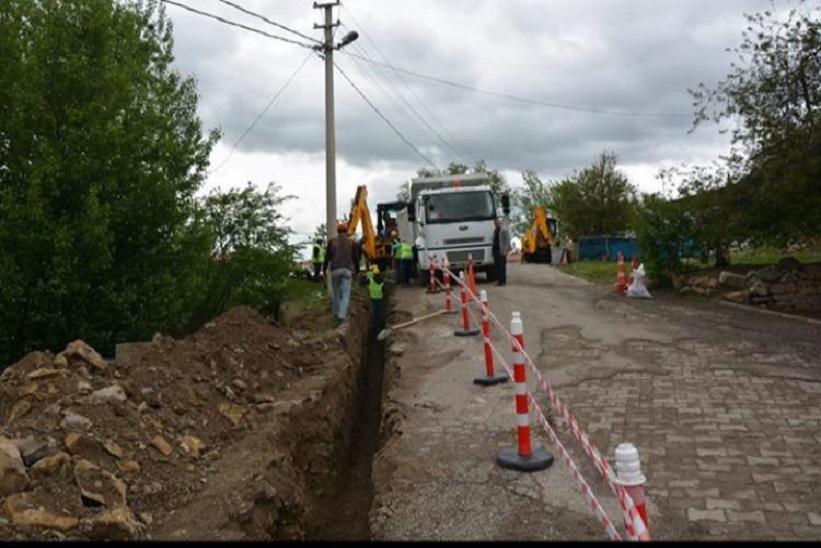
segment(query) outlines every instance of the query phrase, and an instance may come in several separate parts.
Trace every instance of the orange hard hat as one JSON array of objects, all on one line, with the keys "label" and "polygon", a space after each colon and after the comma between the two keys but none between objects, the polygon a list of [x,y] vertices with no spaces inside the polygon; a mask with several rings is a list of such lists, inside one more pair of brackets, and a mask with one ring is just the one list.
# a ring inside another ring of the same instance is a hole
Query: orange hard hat
[{"label": "orange hard hat", "polygon": [[347,232],[347,224],[345,223],[339,223],[337,226],[337,232]]}]

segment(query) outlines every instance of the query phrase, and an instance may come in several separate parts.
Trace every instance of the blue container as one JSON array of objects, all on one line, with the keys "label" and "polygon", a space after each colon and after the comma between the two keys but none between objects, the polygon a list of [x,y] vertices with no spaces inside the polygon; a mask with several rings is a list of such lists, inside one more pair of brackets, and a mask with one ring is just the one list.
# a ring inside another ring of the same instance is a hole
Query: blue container
[{"label": "blue container", "polygon": [[579,260],[601,260],[606,257],[611,261],[617,261],[617,253],[621,252],[625,261],[629,262],[634,257],[640,257],[640,253],[635,238],[630,237],[612,236],[590,236],[580,238],[579,245]]}]

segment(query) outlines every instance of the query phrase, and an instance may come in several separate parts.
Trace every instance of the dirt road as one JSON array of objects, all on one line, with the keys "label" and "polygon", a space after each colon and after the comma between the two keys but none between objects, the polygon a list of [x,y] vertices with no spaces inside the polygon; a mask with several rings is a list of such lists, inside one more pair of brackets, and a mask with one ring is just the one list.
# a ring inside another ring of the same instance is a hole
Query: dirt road
[{"label": "dirt road", "polygon": [[[821,465],[818,460],[821,381],[821,325],[724,306],[715,301],[686,299],[658,294],[651,300],[624,299],[610,289],[590,285],[549,266],[510,264],[508,286],[501,288],[478,281],[487,292],[492,310],[506,327],[514,310],[522,313],[527,351],[602,453],[611,456],[617,444],[628,440],[638,447],[646,476],[651,532],[654,539],[808,539],[821,537]],[[495,463],[498,450],[517,444],[513,383],[484,388],[472,382],[485,373],[481,337],[456,337],[460,316],[441,316],[397,332],[388,346],[386,376],[390,382],[384,405],[383,429],[392,432],[372,464],[375,496],[370,518],[373,539],[430,540],[595,540],[607,537],[539,424],[531,417],[532,436],[558,457],[551,468],[526,474],[503,469]],[[612,519],[624,532],[615,499],[579,447],[568,437],[566,425],[559,419],[557,430]],[[428,295],[418,288],[401,288],[393,292],[394,321],[436,310],[443,304],[443,294]],[[492,337],[509,361],[511,353],[501,336]],[[542,395],[542,410],[551,407]]]}]

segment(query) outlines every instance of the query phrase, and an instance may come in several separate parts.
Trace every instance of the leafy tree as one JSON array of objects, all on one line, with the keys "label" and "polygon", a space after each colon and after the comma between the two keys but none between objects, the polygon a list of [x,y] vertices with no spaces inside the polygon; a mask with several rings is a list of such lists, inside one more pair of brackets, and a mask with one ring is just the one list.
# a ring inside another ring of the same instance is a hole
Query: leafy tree
[{"label": "leafy tree", "polygon": [[[731,73],[712,89],[702,84],[690,91],[696,108],[694,127],[707,121],[728,120],[735,126],[731,133],[733,145],[741,149],[738,153],[745,161],[745,175],[732,182],[749,198],[745,212],[753,236],[760,241],[777,244],[818,235],[821,231],[821,132],[818,125],[821,100],[821,20],[818,6],[802,1],[780,22],[778,13],[773,9],[746,16],[749,25],[743,34],[741,45],[729,51],[738,54],[739,62],[731,64]],[[715,186],[726,184],[720,180]]]},{"label": "leafy tree", "polygon": [[693,239],[694,229],[693,219],[687,214],[687,209],[682,203],[666,199],[656,193],[643,196],[637,208],[637,213],[633,222],[638,246],[642,251],[648,276],[656,282],[669,283],[671,277],[686,271],[686,265],[681,258],[690,253]]},{"label": "leafy tree", "polygon": [[531,171],[522,172],[523,186],[516,189],[513,193],[514,200],[518,213],[511,228],[513,233],[518,234],[524,234],[529,228],[533,221],[533,212],[536,206],[543,206],[551,213],[553,209],[553,201],[549,185],[541,180],[535,172]]},{"label": "leafy tree", "polygon": [[596,163],[576,174],[550,187],[550,192],[556,217],[561,220],[563,234],[573,240],[588,235],[612,235],[622,233],[629,229],[635,205],[636,191],[625,175],[616,169],[617,159],[614,153],[603,152]]},{"label": "leafy tree", "polygon": [[81,337],[104,353],[110,353],[116,341],[149,338],[156,330],[168,330],[190,320],[191,299],[200,291],[204,264],[211,241],[202,224],[193,219],[194,196],[203,181],[210,151],[218,135],[205,136],[196,114],[197,96],[194,81],[173,71],[171,25],[158,2],[101,0],[55,1],[6,0],[0,3],[0,171],[0,321],[0,359],[10,361],[33,349],[59,350],[72,338]]},{"label": "leafy tree", "polygon": [[289,244],[288,237],[292,232],[286,225],[281,207],[295,196],[281,196],[281,187],[271,182],[262,193],[249,181],[243,189],[232,188],[226,191],[214,190],[200,202],[201,218],[213,235],[213,259],[207,289],[197,308],[195,323],[205,321],[237,305],[249,305],[264,314],[276,317],[297,248]]}]

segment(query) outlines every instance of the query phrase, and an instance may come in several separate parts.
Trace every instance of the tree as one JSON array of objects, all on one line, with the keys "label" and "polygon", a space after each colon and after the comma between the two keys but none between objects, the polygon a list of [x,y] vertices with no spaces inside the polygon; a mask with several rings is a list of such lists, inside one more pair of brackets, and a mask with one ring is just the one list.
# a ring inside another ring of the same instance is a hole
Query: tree
[{"label": "tree", "polygon": [[33,2],[29,0],[8,0],[0,3],[0,162],[0,314],[0,359],[7,361],[33,349],[60,350],[71,339],[81,337],[108,355],[117,341],[146,339],[158,330],[169,330],[190,320],[192,300],[198,293],[211,241],[202,224],[194,219],[194,196],[203,181],[210,151],[219,134],[205,136],[196,114],[197,97],[194,79],[184,78],[173,70],[171,25],[158,2],[101,0]]},{"label": "tree", "polygon": [[297,248],[289,243],[288,237],[292,232],[285,224],[286,220],[281,211],[284,204],[295,196],[281,194],[281,187],[271,182],[262,193],[249,181],[243,190],[232,188],[226,191],[215,190],[199,202],[201,217],[213,236],[212,268],[209,273],[207,288],[197,308],[195,323],[206,321],[236,305],[247,305],[266,315],[277,317],[279,304],[284,294],[286,279],[291,269]]},{"label": "tree", "polygon": [[[821,100],[821,20],[818,7],[801,0],[782,22],[774,9],[746,16],[749,25],[742,35],[741,45],[729,51],[738,54],[739,62],[731,64],[731,73],[711,90],[702,83],[694,90],[690,90],[696,109],[694,128],[707,121],[729,120],[735,127],[732,132],[732,144],[741,150],[732,154],[743,156],[745,175],[734,181],[750,197],[746,214],[754,233],[759,240],[777,244],[818,235],[821,231],[821,135],[819,115]],[[766,229],[753,221],[767,218]]]},{"label": "tree", "polygon": [[636,196],[636,189],[616,167],[617,159],[614,153],[603,152],[597,163],[550,187],[550,193],[556,217],[561,220],[563,234],[573,240],[588,235],[613,235],[622,233],[628,230],[634,211]]},{"label": "tree", "polygon": [[524,234],[529,228],[533,221],[533,212],[536,206],[543,206],[549,213],[554,209],[552,196],[550,186],[541,180],[535,172],[531,171],[522,172],[523,186],[512,192],[518,213],[511,228],[512,232],[516,234]]}]

